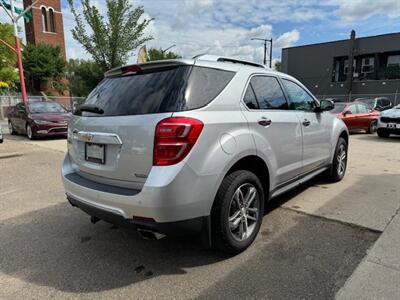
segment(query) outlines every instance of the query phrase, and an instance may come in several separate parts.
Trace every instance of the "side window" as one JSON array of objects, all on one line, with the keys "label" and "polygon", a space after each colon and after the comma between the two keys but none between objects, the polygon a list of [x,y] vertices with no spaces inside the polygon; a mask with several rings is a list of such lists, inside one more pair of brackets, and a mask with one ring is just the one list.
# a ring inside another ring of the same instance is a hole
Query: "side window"
[{"label": "side window", "polygon": [[[275,77],[265,76],[254,76],[251,80],[249,85],[252,89],[254,93],[256,101],[258,104],[259,109],[287,109],[287,103],[285,97],[277,79]],[[250,108],[246,101],[245,101],[247,106]]]},{"label": "side window", "polygon": [[309,95],[307,91],[297,84],[289,80],[283,79],[282,80],[283,84],[286,90],[290,100],[291,101],[290,108],[291,109],[307,111],[314,111],[314,110],[316,106],[315,100]]},{"label": "side window", "polygon": [[249,84],[247,88],[246,92],[244,96],[244,102],[249,109],[258,109],[259,107],[258,103],[256,98],[251,84]]},{"label": "side window", "polygon": [[16,106],[16,111],[26,110],[25,109],[25,104],[23,103],[18,103]]},{"label": "side window", "polygon": [[345,109],[351,112],[352,114],[356,114],[357,112],[357,108],[355,104],[349,106]]},{"label": "side window", "polygon": [[358,104],[357,107],[358,105],[358,113],[369,113],[370,111],[370,110],[366,105],[362,104]]}]

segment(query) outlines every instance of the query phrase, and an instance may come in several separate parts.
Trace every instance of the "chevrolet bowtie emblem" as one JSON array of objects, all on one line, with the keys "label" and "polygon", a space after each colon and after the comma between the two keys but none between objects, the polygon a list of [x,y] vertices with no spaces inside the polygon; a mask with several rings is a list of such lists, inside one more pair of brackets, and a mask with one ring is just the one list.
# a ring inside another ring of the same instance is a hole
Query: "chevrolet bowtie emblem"
[{"label": "chevrolet bowtie emblem", "polygon": [[82,139],[87,142],[88,142],[92,141],[93,137],[93,135],[89,133],[86,133],[82,135]]}]

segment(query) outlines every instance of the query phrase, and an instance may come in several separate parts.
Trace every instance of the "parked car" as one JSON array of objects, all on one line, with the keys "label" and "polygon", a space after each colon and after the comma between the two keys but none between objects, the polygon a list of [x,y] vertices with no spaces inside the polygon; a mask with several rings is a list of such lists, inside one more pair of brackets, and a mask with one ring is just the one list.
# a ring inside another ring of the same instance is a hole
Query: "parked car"
[{"label": "parked car", "polygon": [[264,203],[323,172],[333,181],[340,181],[345,175],[347,160],[348,131],[344,123],[329,112],[335,105],[329,101],[319,101],[296,79],[286,74],[276,72],[254,63],[213,56],[201,56],[191,60],[168,60],[113,69],[105,74],[105,78],[91,93],[84,104],[76,110],[68,129],[68,152],[62,165],[62,177],[69,202],[89,214],[93,223],[102,220],[119,225],[135,227],[143,236],[155,238],[168,235],[200,233],[206,243],[227,252],[237,253],[247,248],[257,236],[264,214]]},{"label": "parked car", "polygon": [[3,143],[3,137],[2,128],[0,125],[0,143]]},{"label": "parked car", "polygon": [[72,115],[64,107],[57,103],[53,102],[39,101],[41,102],[29,102],[26,104],[22,102],[11,108],[8,114],[8,123],[10,134],[26,134],[30,140],[38,137],[53,136],[66,136],[68,123]]},{"label": "parked car", "polygon": [[379,119],[378,118],[377,131],[379,137],[389,137],[390,134],[393,134],[400,135],[400,104],[398,105],[392,109],[387,110],[381,113],[381,115]]},{"label": "parked car", "polygon": [[335,114],[345,123],[349,130],[364,130],[368,133],[376,133],[377,120],[380,116],[380,112],[375,110],[371,110],[370,107],[363,103],[351,102],[345,103],[335,103],[335,108],[330,112]]},{"label": "parked car", "polygon": [[386,97],[377,97],[375,98],[358,98],[353,101],[356,102],[360,102],[365,104],[368,105],[371,110],[377,110],[381,111],[389,109],[393,107],[393,105],[391,101]]}]

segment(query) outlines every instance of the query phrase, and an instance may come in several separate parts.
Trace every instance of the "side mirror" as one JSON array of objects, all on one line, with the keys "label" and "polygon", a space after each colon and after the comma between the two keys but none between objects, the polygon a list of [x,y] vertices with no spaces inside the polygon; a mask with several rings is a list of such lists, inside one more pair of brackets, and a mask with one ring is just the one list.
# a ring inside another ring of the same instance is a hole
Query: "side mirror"
[{"label": "side mirror", "polygon": [[349,110],[347,110],[343,112],[344,117],[345,116],[353,113]]},{"label": "side mirror", "polygon": [[321,99],[320,104],[319,110],[322,111],[329,111],[334,109],[335,105],[333,101],[331,100],[322,100]]},{"label": "side mirror", "polygon": [[382,107],[377,105],[375,108],[376,111],[382,111]]}]

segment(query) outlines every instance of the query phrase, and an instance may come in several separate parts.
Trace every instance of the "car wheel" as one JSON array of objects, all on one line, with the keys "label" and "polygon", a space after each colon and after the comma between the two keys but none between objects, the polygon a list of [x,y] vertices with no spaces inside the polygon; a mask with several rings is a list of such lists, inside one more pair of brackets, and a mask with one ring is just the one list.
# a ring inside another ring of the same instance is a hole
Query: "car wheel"
[{"label": "car wheel", "polygon": [[213,246],[225,252],[236,254],[241,252],[250,246],[256,237],[260,228],[262,221],[264,209],[264,192],[261,183],[256,175],[246,170],[240,170],[227,175],[224,179],[217,193],[211,214],[211,219]]},{"label": "car wheel", "polygon": [[9,132],[11,135],[15,135],[17,134],[16,130],[15,130],[13,125],[11,121],[9,121],[8,124]]},{"label": "car wheel", "polygon": [[385,130],[383,130],[381,129],[377,131],[378,136],[382,138],[385,138],[389,137],[390,134]]},{"label": "car wheel", "polygon": [[28,124],[27,123],[26,129],[27,137],[31,140],[33,140],[35,137],[35,135],[30,125]]},{"label": "car wheel", "polygon": [[374,134],[376,132],[377,128],[377,122],[376,120],[371,122],[367,131],[368,134]]},{"label": "car wheel", "polygon": [[335,182],[342,180],[345,174],[347,166],[347,160],[348,154],[347,152],[348,148],[347,143],[344,138],[339,138],[335,151],[334,157],[330,168],[328,173],[328,177],[330,181]]}]

